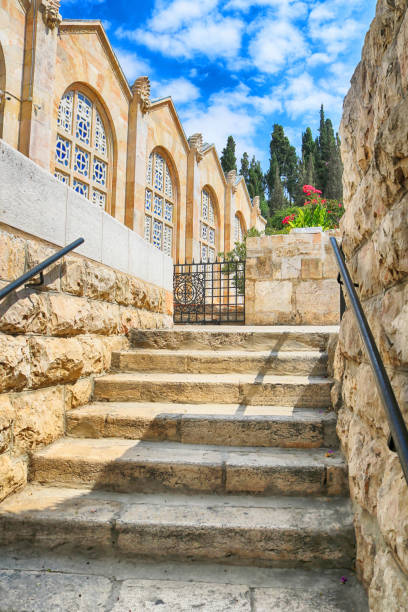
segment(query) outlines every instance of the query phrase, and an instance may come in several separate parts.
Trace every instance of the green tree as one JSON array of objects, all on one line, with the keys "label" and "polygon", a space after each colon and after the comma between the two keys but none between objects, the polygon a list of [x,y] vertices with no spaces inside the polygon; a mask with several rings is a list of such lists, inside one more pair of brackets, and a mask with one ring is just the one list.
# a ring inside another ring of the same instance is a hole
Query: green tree
[{"label": "green tree", "polygon": [[236,148],[235,142],[232,136],[228,136],[226,147],[223,149],[220,161],[225,174],[232,170],[237,170],[235,151],[235,146]]},{"label": "green tree", "polygon": [[250,165],[248,153],[244,152],[241,161],[240,175],[243,176],[244,180],[248,186],[249,178],[249,167]]},{"label": "green tree", "polygon": [[298,181],[298,160],[295,147],[291,145],[289,140],[285,134],[283,126],[274,123],[270,144],[270,166],[266,178],[269,194],[269,199],[271,199],[271,194],[273,193],[276,173],[275,165],[277,161],[279,168],[281,180],[290,200],[293,200],[296,194],[296,190]]},{"label": "green tree", "polygon": [[279,165],[276,160],[276,156],[274,156],[273,161],[271,165],[274,169],[274,173],[273,188],[269,198],[269,211],[271,216],[275,211],[288,205],[287,199],[285,198],[283,185],[281,179]]},{"label": "green tree", "polygon": [[255,159],[255,156],[253,156],[249,167],[248,176],[248,183],[247,185],[249,194],[252,200],[256,196],[260,196],[260,202],[265,201],[265,180],[264,175],[261,168],[260,162]]},{"label": "green tree", "polygon": [[336,140],[331,143],[327,168],[327,184],[324,194],[327,199],[343,200],[343,191],[342,180],[343,168],[340,151],[340,141],[337,133],[336,136]]}]

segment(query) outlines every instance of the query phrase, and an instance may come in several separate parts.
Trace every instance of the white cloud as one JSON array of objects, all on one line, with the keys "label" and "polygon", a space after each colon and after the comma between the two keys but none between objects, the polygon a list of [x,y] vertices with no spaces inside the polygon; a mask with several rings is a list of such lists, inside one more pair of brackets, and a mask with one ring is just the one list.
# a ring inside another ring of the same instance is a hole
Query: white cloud
[{"label": "white cloud", "polygon": [[197,100],[200,96],[200,89],[190,81],[183,77],[160,82],[154,81],[151,83],[152,91],[152,98],[159,98],[171,96],[175,104],[183,104]]},{"label": "white cloud", "polygon": [[101,22],[106,32],[107,31],[111,28],[111,24],[112,25],[110,21],[106,19],[102,19]]},{"label": "white cloud", "polygon": [[181,27],[195,20],[203,18],[214,10],[218,4],[218,0],[202,0],[198,1],[184,0],[174,0],[169,3],[162,0],[156,4],[152,18],[147,23],[148,28],[156,32],[163,32],[176,31]]},{"label": "white cloud", "polygon": [[317,84],[311,74],[305,73],[301,75],[288,80],[282,85],[275,88],[274,94],[277,98],[282,100],[286,113],[291,117],[295,119],[302,116],[308,119],[314,117],[322,104],[329,110],[331,117],[337,109],[341,110],[343,96],[338,93],[322,88],[322,83]]},{"label": "white cloud", "polygon": [[219,154],[225,146],[228,136],[233,134],[237,147],[236,154],[239,161],[245,150],[250,156],[255,155],[257,159],[262,159],[263,155],[257,144],[257,130],[260,124],[264,122],[265,116],[282,110],[281,103],[270,95],[264,97],[252,95],[249,87],[241,82],[235,89],[221,90],[210,97],[207,107],[201,104],[191,104],[180,112],[187,135],[197,132],[203,133],[204,140],[215,144]]},{"label": "white cloud", "polygon": [[308,45],[301,31],[288,21],[280,21],[268,20],[260,29],[249,45],[249,52],[255,66],[262,72],[273,74],[278,72],[284,68],[286,64],[292,63],[296,60],[306,57],[309,52]]},{"label": "white cloud", "polygon": [[214,16],[194,21],[185,27],[176,32],[156,31],[142,28],[132,31],[119,28],[115,34],[120,38],[126,38],[144,45],[153,51],[159,51],[167,56],[178,58],[190,59],[198,54],[204,55],[213,61],[219,57],[226,58],[232,58],[236,56],[240,48],[245,23],[241,20],[229,17]]},{"label": "white cloud", "polygon": [[141,76],[145,76],[150,74],[152,70],[148,62],[144,60],[139,58],[136,54],[119,48],[115,48],[114,50],[118,60],[127,79],[131,82],[137,78]]}]

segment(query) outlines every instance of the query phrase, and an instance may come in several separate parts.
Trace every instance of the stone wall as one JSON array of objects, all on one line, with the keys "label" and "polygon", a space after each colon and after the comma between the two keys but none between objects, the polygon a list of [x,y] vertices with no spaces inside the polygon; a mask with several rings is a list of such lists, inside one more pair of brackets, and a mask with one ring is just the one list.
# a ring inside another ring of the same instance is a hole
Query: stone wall
[{"label": "stone wall", "polygon": [[[111,351],[128,347],[127,334],[131,328],[156,328],[172,326],[172,293],[142,281],[132,276],[73,253],[47,269],[44,287],[21,288],[0,302],[0,500],[26,483],[29,453],[63,436],[66,411],[88,402],[92,393],[94,377],[110,369]],[[49,256],[58,249],[54,246],[0,223],[0,288]]]},{"label": "stone wall", "polygon": [[294,233],[247,239],[246,292],[246,325],[278,325],[285,324],[326,325],[339,324],[339,286],[336,279],[338,272],[329,240],[330,235],[337,235],[336,232],[319,232],[315,233]]},{"label": "stone wall", "polygon": [[[341,131],[346,213],[341,224],[344,251],[354,282],[359,283],[358,292],[404,416],[408,420],[408,50],[408,13],[406,0],[379,0],[377,13],[366,39],[361,61],[353,77],[350,91],[345,101]],[[353,314],[348,310],[341,324],[340,338],[335,361],[336,384],[332,395],[339,409],[338,433],[349,464],[350,489],[355,511],[355,522],[357,538],[357,570],[369,593],[371,611],[394,612],[407,609],[408,577],[408,486],[403,476],[397,455],[389,450],[387,444],[389,429]]]}]

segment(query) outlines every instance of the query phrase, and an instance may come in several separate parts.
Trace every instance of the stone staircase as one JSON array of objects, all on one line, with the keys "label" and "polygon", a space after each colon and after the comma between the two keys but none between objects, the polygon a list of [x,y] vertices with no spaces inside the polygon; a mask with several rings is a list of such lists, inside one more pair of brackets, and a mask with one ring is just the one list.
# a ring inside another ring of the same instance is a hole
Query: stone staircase
[{"label": "stone staircase", "polygon": [[[132,332],[132,350],[112,354],[112,373],[95,380],[94,403],[67,413],[66,437],[32,456],[29,487],[0,504],[0,542],[5,551],[16,546],[42,556],[51,550],[60,560],[53,563],[64,568],[63,556],[81,555],[94,562],[107,557],[137,568],[145,567],[148,576],[156,575],[159,610],[300,610],[367,610],[364,595],[352,574],[355,549],[352,516],[348,495],[346,466],[338,448],[335,413],[329,411],[331,381],[327,377],[327,342],[334,328],[180,328],[170,331]],[[146,604],[147,584],[131,605],[126,598],[122,608],[104,602],[105,610],[154,610]],[[225,603],[230,585],[235,583],[249,585],[244,607],[236,597],[236,604]],[[194,593],[205,574],[205,584],[217,584],[213,597],[201,605]],[[187,582],[191,587],[184,606],[176,607],[172,598]],[[184,580],[169,578],[179,567]],[[157,566],[168,568],[157,579]],[[348,585],[342,584],[341,576],[348,575]]]}]

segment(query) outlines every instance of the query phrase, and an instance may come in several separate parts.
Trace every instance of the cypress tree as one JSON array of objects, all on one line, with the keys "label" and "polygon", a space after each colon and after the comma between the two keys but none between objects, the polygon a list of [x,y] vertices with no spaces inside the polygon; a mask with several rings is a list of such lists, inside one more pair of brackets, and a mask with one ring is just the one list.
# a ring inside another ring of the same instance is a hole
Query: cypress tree
[{"label": "cypress tree", "polygon": [[270,215],[272,215],[274,211],[278,210],[284,207],[288,204],[284,194],[284,188],[281,179],[279,165],[277,162],[275,156],[273,165],[274,171],[273,189],[270,193],[269,201],[269,205]]},{"label": "cypress tree", "polygon": [[270,166],[266,178],[270,197],[273,192],[276,173],[276,169],[274,165],[274,155],[279,166],[281,179],[286,190],[291,200],[295,197],[298,179],[298,171],[297,173],[298,160],[295,147],[291,146],[289,140],[285,135],[283,126],[278,124],[274,124],[271,136],[270,149]]},{"label": "cypress tree", "polygon": [[244,151],[241,161],[240,175],[243,176],[244,179],[248,187],[249,177],[249,158],[248,154]]},{"label": "cypress tree", "polygon": [[223,149],[220,161],[225,174],[232,170],[237,170],[235,151],[235,142],[232,136],[228,136],[226,147]]}]

